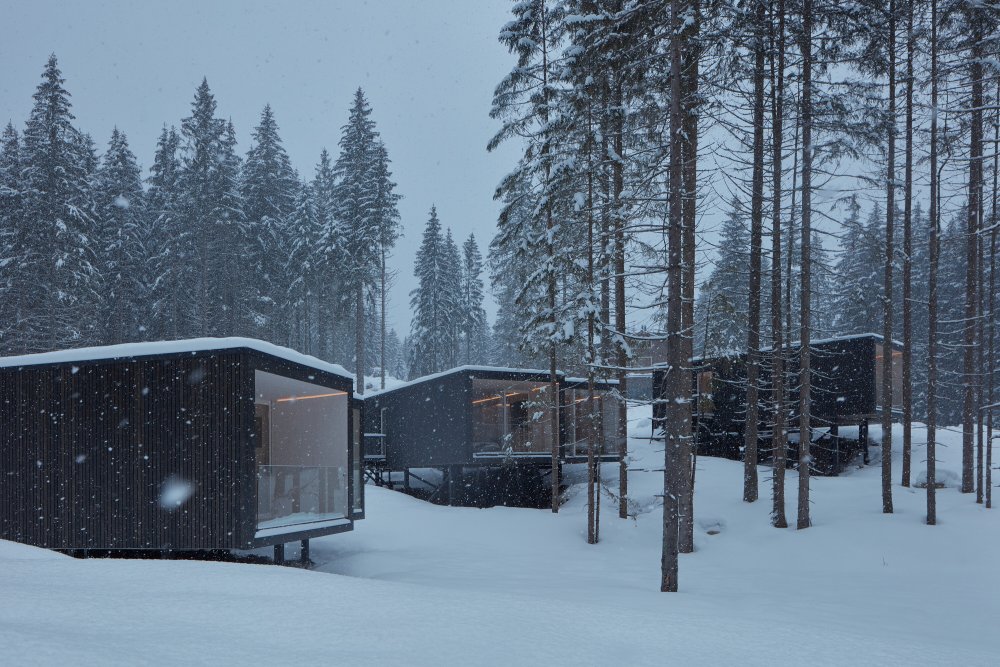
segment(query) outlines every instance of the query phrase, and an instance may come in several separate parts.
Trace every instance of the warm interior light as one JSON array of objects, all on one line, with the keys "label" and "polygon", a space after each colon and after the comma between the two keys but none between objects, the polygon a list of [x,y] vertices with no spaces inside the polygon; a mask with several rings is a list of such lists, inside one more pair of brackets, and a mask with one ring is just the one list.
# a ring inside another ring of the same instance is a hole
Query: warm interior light
[{"label": "warm interior light", "polygon": [[313,399],[333,397],[346,395],[346,392],[341,391],[339,392],[335,392],[320,394],[306,395],[280,398],[275,401],[279,403]]}]

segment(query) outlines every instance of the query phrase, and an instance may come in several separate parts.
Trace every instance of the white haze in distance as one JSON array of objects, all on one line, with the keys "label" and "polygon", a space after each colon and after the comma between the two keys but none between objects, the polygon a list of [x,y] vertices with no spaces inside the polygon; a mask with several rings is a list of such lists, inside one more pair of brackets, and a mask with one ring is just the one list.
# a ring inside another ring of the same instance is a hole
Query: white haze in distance
[{"label": "white haze in distance", "polygon": [[[341,127],[346,121],[354,89],[363,86],[393,162],[404,232],[391,263],[398,276],[390,297],[390,323],[402,337],[409,332],[409,291],[414,287],[413,262],[431,203],[436,204],[443,226],[451,228],[459,244],[474,231],[484,255],[494,231],[498,207],[491,197],[500,178],[515,164],[517,150],[511,146],[489,155],[484,148],[498,125],[488,117],[493,88],[515,62],[496,38],[501,26],[510,18],[507,0],[217,2],[178,0],[166,3],[14,1],[0,0],[4,28],[0,51],[0,127],[10,119],[20,131],[31,109],[32,96],[49,53],[56,53],[71,96],[78,127],[92,134],[102,152],[115,126],[124,131],[144,170],[150,166],[159,133],[164,123],[177,125],[189,112],[195,89],[205,75],[218,103],[217,115],[234,120],[242,156],[249,149],[250,134],[265,103],[272,104],[286,149],[299,173],[310,178],[323,146],[336,158]],[[496,306],[490,301],[485,305],[492,319]]]}]

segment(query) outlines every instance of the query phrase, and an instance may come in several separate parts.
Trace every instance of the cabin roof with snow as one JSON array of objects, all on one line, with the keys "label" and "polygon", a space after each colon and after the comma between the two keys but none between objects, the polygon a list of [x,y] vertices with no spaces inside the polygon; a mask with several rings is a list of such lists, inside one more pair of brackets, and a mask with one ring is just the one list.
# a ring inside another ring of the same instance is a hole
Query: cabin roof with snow
[{"label": "cabin roof with snow", "polygon": [[354,379],[353,375],[341,366],[267,342],[243,337],[206,337],[192,339],[131,343],[106,346],[77,348],[17,356],[0,357],[0,368],[19,367],[34,365],[125,359],[153,356],[158,356],[244,348],[250,349],[316,369]]}]

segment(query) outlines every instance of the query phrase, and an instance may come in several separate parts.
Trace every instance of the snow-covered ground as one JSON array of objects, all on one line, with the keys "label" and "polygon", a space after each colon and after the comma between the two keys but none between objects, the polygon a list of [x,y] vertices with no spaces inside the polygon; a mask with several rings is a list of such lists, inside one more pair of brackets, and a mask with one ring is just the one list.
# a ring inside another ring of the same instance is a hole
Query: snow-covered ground
[{"label": "snow-covered ground", "polygon": [[[585,544],[585,497],[578,485],[558,515],[543,510],[445,508],[379,488],[367,488],[367,517],[353,532],[313,541],[314,571],[269,566],[178,561],[75,560],[37,549],[0,541],[0,644],[6,664],[225,664],[259,662],[286,664],[545,664],[606,665],[721,664],[1000,664],[1000,644],[993,627],[1000,616],[1000,588],[995,573],[1000,541],[1000,519],[951,487],[938,492],[938,527],[924,526],[924,490],[894,486],[895,516],[882,515],[878,461],[837,478],[813,478],[813,528],[778,530],[769,527],[769,470],[761,468],[761,502],[741,503],[742,463],[700,458],[696,502],[696,554],[681,556],[681,594],[658,593],[661,510],[656,495],[661,486],[662,447],[648,441],[648,407],[632,410],[634,469],[629,479],[638,517],[619,521],[615,506],[605,498],[600,545]],[[959,435],[945,432],[938,470],[959,471]],[[788,517],[794,522],[796,472],[788,472]],[[917,444],[915,474],[923,469],[923,446]],[[616,480],[616,466],[605,466],[605,479]]]}]

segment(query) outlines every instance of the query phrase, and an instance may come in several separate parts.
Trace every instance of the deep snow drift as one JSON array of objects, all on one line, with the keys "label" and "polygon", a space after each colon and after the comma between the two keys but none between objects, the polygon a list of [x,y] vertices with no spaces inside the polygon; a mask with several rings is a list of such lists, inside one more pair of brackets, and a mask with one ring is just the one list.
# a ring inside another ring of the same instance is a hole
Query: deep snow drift
[{"label": "deep snow drift", "polygon": [[[619,665],[681,663],[804,664],[997,664],[1000,650],[993,627],[1000,614],[1000,590],[994,571],[1000,546],[1000,519],[951,487],[938,492],[939,526],[924,526],[924,491],[893,486],[896,515],[882,516],[877,451],[870,465],[836,478],[813,478],[813,528],[803,532],[769,527],[770,471],[761,467],[761,501],[750,506],[741,502],[742,463],[699,458],[696,487],[697,553],[681,557],[681,594],[657,593],[662,512],[656,496],[662,484],[662,446],[647,440],[649,407],[633,409],[631,490],[637,518],[622,521],[609,497],[604,499],[600,545],[586,545],[584,488],[575,485],[559,515],[543,510],[497,508],[485,510],[434,506],[391,491],[367,486],[367,517],[353,532],[312,541],[316,572],[269,566],[170,561],[76,560],[32,548],[0,541],[0,643],[10,664],[127,664],[273,662],[281,664],[544,664]],[[960,435],[946,431],[938,470],[958,471]],[[788,471],[788,517],[794,522],[796,472]],[[923,445],[914,452],[914,473],[923,470]],[[618,470],[609,464],[604,477],[614,484]],[[568,469],[568,476],[578,481],[584,471]]]}]

